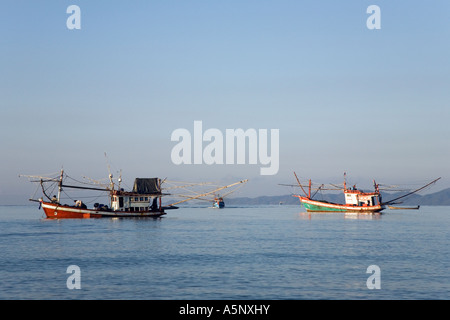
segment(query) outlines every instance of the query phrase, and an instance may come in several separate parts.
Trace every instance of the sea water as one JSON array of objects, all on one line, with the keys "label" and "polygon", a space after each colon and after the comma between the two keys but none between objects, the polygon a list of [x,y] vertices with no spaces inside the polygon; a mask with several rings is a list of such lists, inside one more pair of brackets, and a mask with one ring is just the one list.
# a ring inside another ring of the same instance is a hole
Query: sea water
[{"label": "sea water", "polygon": [[[232,299],[277,299],[450,299],[450,268],[449,247],[450,207],[422,207],[418,210],[385,210],[384,214],[371,216],[354,214],[334,213],[307,214],[302,206],[227,207],[223,209],[200,207],[188,207],[169,211],[164,218],[52,220],[44,219],[43,212],[35,206],[0,206],[0,299],[162,299],[166,300],[195,299],[219,300]],[[75,275],[68,266],[78,266],[77,279],[80,289],[70,289],[69,279]],[[379,267],[377,278],[379,289],[371,287],[368,279],[374,276],[369,266]]]}]

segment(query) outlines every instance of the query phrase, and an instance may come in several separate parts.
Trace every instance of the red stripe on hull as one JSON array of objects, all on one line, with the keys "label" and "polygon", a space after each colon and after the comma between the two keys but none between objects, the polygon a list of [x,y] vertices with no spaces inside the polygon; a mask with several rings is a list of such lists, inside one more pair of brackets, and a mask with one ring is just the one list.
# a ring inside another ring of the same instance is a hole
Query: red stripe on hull
[{"label": "red stripe on hull", "polygon": [[158,217],[166,214],[164,211],[147,211],[135,212],[113,211],[99,211],[92,209],[84,209],[50,203],[42,202],[42,207],[48,219],[84,219],[88,218],[119,217]]}]

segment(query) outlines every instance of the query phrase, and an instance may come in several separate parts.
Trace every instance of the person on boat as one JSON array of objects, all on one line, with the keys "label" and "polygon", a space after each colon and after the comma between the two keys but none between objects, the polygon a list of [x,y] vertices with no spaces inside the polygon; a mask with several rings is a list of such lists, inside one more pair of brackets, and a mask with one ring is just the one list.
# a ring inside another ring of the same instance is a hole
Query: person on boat
[{"label": "person on boat", "polygon": [[156,197],[154,197],[152,203],[151,207],[150,207],[152,211],[156,211],[158,209],[158,205],[157,202],[158,198]]},{"label": "person on boat", "polygon": [[108,210],[108,206],[103,204],[97,203],[94,204],[94,209],[103,211],[107,211]]},{"label": "person on boat", "polygon": [[52,199],[51,200],[52,203],[57,203],[58,201],[56,195],[53,195]]},{"label": "person on boat", "polygon": [[84,209],[88,207],[80,200],[75,200],[75,207],[84,208]]}]

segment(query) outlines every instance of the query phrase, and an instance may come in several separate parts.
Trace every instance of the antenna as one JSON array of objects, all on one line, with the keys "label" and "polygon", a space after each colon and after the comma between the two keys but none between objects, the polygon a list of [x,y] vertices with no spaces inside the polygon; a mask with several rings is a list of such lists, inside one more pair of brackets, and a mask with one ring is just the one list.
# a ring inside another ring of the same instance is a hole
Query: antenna
[{"label": "antenna", "polygon": [[107,155],[107,154],[105,151],[104,154],[105,158],[108,171],[109,176],[112,177],[111,172],[111,170],[109,162]]},{"label": "antenna", "polygon": [[120,191],[120,185],[122,181],[122,169],[120,169],[120,172],[118,180],[118,188]]},{"label": "antenna", "polygon": [[104,152],[105,158],[106,158],[106,162],[108,170],[108,175],[109,173],[108,178],[109,176],[111,190],[114,190],[113,173],[112,175],[111,170],[108,158],[106,152]]},{"label": "antenna", "polygon": [[346,190],[346,173],[345,171],[343,177],[344,175],[344,184],[343,182],[344,186],[344,190]]}]

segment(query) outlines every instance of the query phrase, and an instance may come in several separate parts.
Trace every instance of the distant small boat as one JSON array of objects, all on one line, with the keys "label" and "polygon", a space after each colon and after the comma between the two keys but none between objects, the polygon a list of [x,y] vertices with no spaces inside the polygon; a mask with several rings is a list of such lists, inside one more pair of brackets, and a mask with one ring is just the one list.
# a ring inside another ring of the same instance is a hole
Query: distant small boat
[{"label": "distant small boat", "polygon": [[217,197],[219,198],[215,198],[213,203],[213,207],[216,208],[224,208],[225,206],[225,205],[224,201],[222,197]]},{"label": "distant small boat", "polygon": [[[225,206],[224,197],[236,191],[239,187],[233,189],[227,193],[221,196],[218,195],[217,192],[218,191],[235,186],[241,184],[242,187],[245,183],[249,180],[245,179],[229,185],[223,186],[211,191],[201,194],[197,194],[193,196],[183,195],[177,195],[186,199],[171,204],[168,206],[173,206],[173,205],[192,200],[200,200],[205,201],[212,202],[212,208],[224,208]],[[208,198],[213,194],[213,198]]]},{"label": "distant small boat", "polygon": [[420,205],[416,205],[418,206],[408,207],[402,207],[392,206],[388,206],[389,209],[396,210],[400,210],[404,209],[409,210],[418,210],[420,207]]}]

